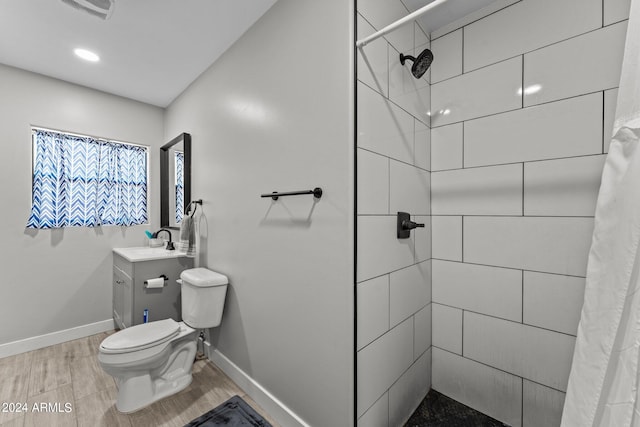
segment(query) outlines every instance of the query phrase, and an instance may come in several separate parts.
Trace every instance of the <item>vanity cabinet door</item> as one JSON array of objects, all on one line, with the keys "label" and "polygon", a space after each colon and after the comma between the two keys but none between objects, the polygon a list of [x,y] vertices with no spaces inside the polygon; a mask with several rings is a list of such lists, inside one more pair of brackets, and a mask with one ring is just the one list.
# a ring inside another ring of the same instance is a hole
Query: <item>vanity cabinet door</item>
[{"label": "vanity cabinet door", "polygon": [[117,267],[114,266],[113,273],[113,317],[118,328],[122,329],[132,325],[132,307],[133,303],[132,286],[132,279]]}]

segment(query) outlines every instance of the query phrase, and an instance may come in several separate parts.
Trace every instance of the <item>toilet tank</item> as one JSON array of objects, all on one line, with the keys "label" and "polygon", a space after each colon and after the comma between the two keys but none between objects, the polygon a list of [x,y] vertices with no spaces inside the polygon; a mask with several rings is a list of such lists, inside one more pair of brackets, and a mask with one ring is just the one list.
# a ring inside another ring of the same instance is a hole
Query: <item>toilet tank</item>
[{"label": "toilet tank", "polygon": [[182,312],[182,320],[189,326],[195,329],[216,327],[220,324],[222,316],[228,283],[228,279],[225,275],[203,268],[185,269],[180,276],[182,280],[181,304]]}]

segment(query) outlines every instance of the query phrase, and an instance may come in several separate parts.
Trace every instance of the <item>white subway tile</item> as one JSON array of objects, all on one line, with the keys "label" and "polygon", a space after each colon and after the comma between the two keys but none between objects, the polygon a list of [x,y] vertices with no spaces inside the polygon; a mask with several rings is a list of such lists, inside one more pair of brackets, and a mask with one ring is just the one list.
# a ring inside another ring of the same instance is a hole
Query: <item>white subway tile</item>
[{"label": "white subway tile", "polygon": [[433,172],[431,178],[432,186],[431,190],[432,204],[431,208],[434,215],[522,215],[522,164],[517,164]]},{"label": "white subway tile", "polygon": [[565,397],[565,393],[537,384],[527,380],[523,380],[523,427],[556,427],[560,426]]},{"label": "white subway tile", "polygon": [[357,202],[359,214],[389,214],[389,158],[361,149],[357,149],[357,160],[358,168],[357,172],[358,186]]},{"label": "white subway tile", "polygon": [[432,387],[437,391],[464,404],[514,427],[521,427],[522,382],[521,378],[434,347],[432,351]]},{"label": "white subway tile", "polygon": [[561,332],[572,335],[576,335],[584,299],[585,279],[577,277],[557,275],[525,271],[524,276],[523,301],[523,321],[527,324]]},{"label": "white subway tile", "polygon": [[412,216],[412,220],[415,222],[424,224],[425,228],[416,228],[410,232],[414,234],[415,246],[415,262],[421,262],[431,258],[431,247],[432,243],[431,232],[431,216]]},{"label": "white subway tile", "polygon": [[522,1],[466,26],[464,30],[464,72],[472,70],[557,42],[600,27],[602,23],[601,0],[537,0],[533,1]]},{"label": "white subway tile", "polygon": [[414,319],[414,360],[419,358],[424,352],[428,350],[432,343],[432,304],[430,303],[415,314]]},{"label": "white subway tile", "polygon": [[[376,30],[380,30],[399,19],[405,17],[408,13],[406,7],[398,0],[358,0],[358,11]],[[405,25],[384,36],[397,50],[401,50],[412,51],[414,46],[414,37],[413,26],[409,25]]]},{"label": "white subway tile", "polygon": [[463,222],[464,231],[463,258],[465,262],[507,267],[585,277],[588,252],[590,247],[593,228],[593,218],[516,217],[464,217]]},{"label": "white subway tile", "polygon": [[362,83],[357,83],[358,95],[357,121],[358,137],[358,146],[411,164],[414,157],[414,118],[370,88]]},{"label": "white subway tile", "polygon": [[406,239],[397,239],[396,229],[397,225],[397,216],[359,216],[357,220],[358,231],[357,240],[358,253],[357,274],[358,282],[366,280],[414,264],[414,242],[413,237]]},{"label": "white subway tile", "polygon": [[[357,70],[357,76],[359,80],[385,96],[388,96],[388,44],[384,38],[380,38],[357,50],[358,59]],[[357,29],[358,39],[361,39],[375,32],[375,29],[359,15],[357,17]]]},{"label": "white subway tile", "polygon": [[413,319],[411,318],[391,330],[368,346],[358,352],[357,357],[357,385],[358,389],[357,404],[357,417],[361,417],[368,408],[372,406],[411,365],[413,361]]},{"label": "white subway tile", "polygon": [[618,88],[604,91],[604,124],[603,139],[604,137],[603,146],[603,153],[608,153],[610,144],[612,139],[618,93]]},{"label": "white subway tile", "polygon": [[357,285],[357,332],[357,347],[359,350],[390,329],[389,318],[389,276],[385,275],[366,281],[362,282]]},{"label": "white subway tile", "polygon": [[403,66],[399,58],[400,53],[391,47],[389,50],[389,98],[395,103],[409,113],[426,124],[430,123],[430,118],[428,114],[430,110],[430,86],[425,78],[416,79],[411,72],[412,60],[407,60]]},{"label": "white subway tile", "polygon": [[[431,43],[429,38],[421,28],[417,20],[414,24],[414,42],[415,46],[413,56],[417,57],[424,49],[431,49]],[[422,79],[428,82],[431,82],[431,66],[423,76]]]},{"label": "white subway tile", "polygon": [[[431,34],[432,40],[443,36],[452,31],[479,20],[495,12],[521,0],[492,0],[488,5],[481,9],[470,13],[452,22],[432,31]],[[411,0],[415,2],[421,0]]]},{"label": "white subway tile", "polygon": [[[587,95],[465,122],[464,127],[464,167],[519,162],[601,153],[602,117],[602,93]],[[434,136],[434,145],[438,143]]]},{"label": "white subway tile", "polygon": [[604,25],[606,26],[619,21],[624,20],[629,18],[630,6],[631,0],[604,0]]},{"label": "white subway tile", "polygon": [[519,270],[436,260],[432,260],[432,298],[434,302],[443,304],[515,321],[522,321],[522,274]]},{"label": "white subway tile", "polygon": [[430,261],[427,261],[390,273],[390,301],[389,305],[390,317],[390,323],[392,327],[408,318],[426,306],[431,300],[431,270]]},{"label": "white subway tile", "polygon": [[382,397],[379,399],[358,419],[357,424],[358,427],[389,427],[388,421],[389,417],[389,398],[388,393],[384,393]]},{"label": "white subway tile", "polygon": [[522,104],[521,95],[517,94],[522,82],[522,58],[518,57],[431,85],[431,123],[433,127],[462,121],[520,108]]},{"label": "white subway tile", "polygon": [[432,63],[431,72],[431,82],[434,83],[462,74],[462,29],[459,29],[433,41],[431,46],[434,58],[438,58]]},{"label": "white subway tile", "polygon": [[390,213],[395,213],[399,211],[407,212],[413,215],[430,215],[430,202],[429,198],[430,190],[430,173],[411,165],[392,160],[390,163]]},{"label": "white subway tile", "polygon": [[434,303],[432,306],[432,321],[433,327],[432,336],[433,346],[461,355],[462,353],[462,338],[463,316],[463,310]]},{"label": "white subway tile", "polygon": [[389,390],[389,426],[403,426],[416,409],[427,394],[430,388],[431,382],[431,352],[426,352],[407,370]]},{"label": "white subway tile", "polygon": [[605,159],[605,155],[590,156],[526,163],[524,170],[524,215],[552,216],[594,216],[597,198]]},{"label": "white subway tile", "polygon": [[[534,87],[541,87],[538,91],[524,96],[524,105],[527,106],[588,93],[617,87],[619,83],[624,46],[626,31],[626,21],[625,21],[552,45],[525,55],[524,62],[524,85],[526,94],[527,88]],[[594,61],[594,53],[598,59]]]},{"label": "white subway tile", "polygon": [[415,149],[414,147],[415,156],[413,164],[421,169],[431,170],[431,131],[429,127],[416,119],[415,122]]},{"label": "white subway tile", "polygon": [[463,355],[477,361],[559,390],[566,390],[572,359],[575,341],[575,337],[522,324],[469,312],[465,312],[464,320]]},{"label": "white subway tile", "polygon": [[458,261],[462,261],[462,216],[431,216],[432,228],[432,257],[434,258]]},{"label": "white subway tile", "polygon": [[432,165],[432,171],[436,171],[450,169],[457,169],[463,167],[463,123],[457,123],[450,125],[431,129]]}]

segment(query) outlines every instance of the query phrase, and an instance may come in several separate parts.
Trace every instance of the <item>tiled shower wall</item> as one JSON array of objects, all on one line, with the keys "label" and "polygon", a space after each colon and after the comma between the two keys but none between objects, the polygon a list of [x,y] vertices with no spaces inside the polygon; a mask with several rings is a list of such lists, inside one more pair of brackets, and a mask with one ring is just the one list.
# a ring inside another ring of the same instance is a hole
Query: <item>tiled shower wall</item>
[{"label": "tiled shower wall", "polygon": [[431,175],[432,242],[433,388],[457,400],[513,426],[538,427],[559,426],[583,297],[587,257],[590,244],[596,199],[615,108],[629,4],[629,0],[523,0],[444,34],[432,33],[431,45],[435,58],[432,66]]},{"label": "tiled shower wall", "polygon": [[[430,139],[429,116],[430,89],[428,75],[417,81],[410,73],[411,62],[401,67],[398,52],[412,55],[429,46],[428,38],[418,25],[412,23],[368,45],[358,53],[357,110],[357,215],[357,414],[359,427],[398,426],[405,422],[429,390],[431,369],[431,265],[430,214]],[[357,0],[357,37],[363,38],[410,12],[399,0]],[[411,232],[411,239],[402,240],[396,239],[396,215],[398,211],[410,212],[413,220],[427,225]]]}]

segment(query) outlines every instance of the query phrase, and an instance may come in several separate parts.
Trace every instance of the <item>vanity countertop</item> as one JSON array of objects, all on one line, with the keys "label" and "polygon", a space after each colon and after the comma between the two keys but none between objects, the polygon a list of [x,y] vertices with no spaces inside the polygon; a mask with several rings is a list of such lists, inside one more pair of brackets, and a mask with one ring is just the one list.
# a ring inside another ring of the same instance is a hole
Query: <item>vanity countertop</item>
[{"label": "vanity countertop", "polygon": [[167,250],[163,247],[152,248],[150,247],[144,246],[141,247],[114,248],[113,252],[123,257],[131,262],[145,261],[154,260],[183,257],[186,256],[186,252],[175,250]]}]

